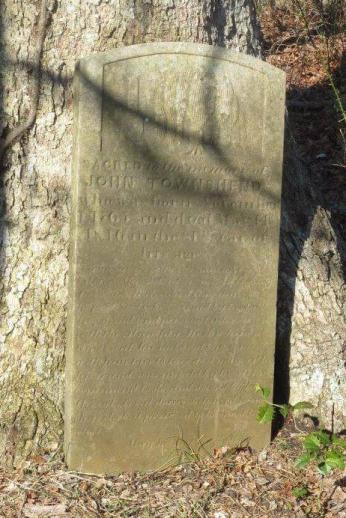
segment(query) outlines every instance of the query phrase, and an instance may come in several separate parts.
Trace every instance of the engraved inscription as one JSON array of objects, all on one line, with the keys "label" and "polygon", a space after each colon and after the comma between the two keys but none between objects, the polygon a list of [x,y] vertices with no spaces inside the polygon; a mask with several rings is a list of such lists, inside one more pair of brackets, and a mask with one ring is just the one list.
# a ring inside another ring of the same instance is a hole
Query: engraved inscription
[{"label": "engraved inscription", "polygon": [[130,47],[82,60],[76,82],[76,131],[70,281],[69,340],[67,359],[66,434],[66,457],[70,468],[95,473],[155,469],[174,458],[175,445],[180,436],[192,444],[202,436],[210,440],[211,448],[248,439],[253,446],[263,446],[269,438],[269,430],[259,429],[255,423],[257,402],[253,390],[254,383],[272,384],[279,227],[284,93],[283,75],[268,64],[220,49],[215,56],[211,47],[188,44],[152,44]]}]

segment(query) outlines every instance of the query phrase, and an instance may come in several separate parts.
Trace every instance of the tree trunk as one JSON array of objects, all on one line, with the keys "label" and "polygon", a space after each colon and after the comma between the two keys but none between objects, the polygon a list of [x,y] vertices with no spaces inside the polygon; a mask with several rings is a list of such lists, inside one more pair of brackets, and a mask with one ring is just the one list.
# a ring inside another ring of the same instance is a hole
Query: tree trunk
[{"label": "tree trunk", "polygon": [[316,176],[297,156],[297,147],[287,127],[282,203],[278,303],[275,389],[277,402],[309,401],[316,407],[310,414],[317,417],[321,427],[336,431],[346,429],[346,377],[345,362],[346,358],[345,277],[346,252],[345,245],[345,217],[342,193],[333,192],[331,175],[326,178],[327,186],[320,175]]},{"label": "tree trunk", "polygon": [[[120,46],[153,41],[189,41],[229,47],[256,56],[260,55],[259,37],[252,0],[88,0],[47,0],[48,11],[47,28],[42,57],[40,97],[36,120],[30,131],[8,149],[2,164],[3,215],[1,225],[1,311],[2,315],[0,393],[0,429],[3,453],[9,463],[15,463],[40,449],[47,449],[57,453],[62,445],[65,329],[67,290],[70,185],[72,134],[72,101],[71,80],[76,60],[86,55]],[[311,399],[320,404],[322,414],[329,417],[333,400],[339,425],[345,427],[345,388],[339,384],[345,370],[341,350],[345,323],[342,308],[340,260],[330,217],[325,210],[314,211],[317,202],[311,188],[307,171],[295,157],[288,142],[284,188],[279,301],[277,363],[278,397],[285,397],[288,385],[287,367],[290,339],[292,343],[291,376],[291,394],[294,399]],[[24,120],[32,107],[36,72],[33,62],[41,31],[38,19],[41,5],[38,1],[3,0],[0,32],[1,44],[1,113],[3,137]]]},{"label": "tree trunk", "polygon": [[[6,455],[7,461],[16,463],[38,449],[47,448],[53,451],[62,445],[65,328],[67,291],[70,183],[72,132],[72,102],[71,79],[77,59],[86,55],[120,46],[153,41],[190,41],[230,47],[257,56],[260,48],[252,0],[227,0],[223,2],[207,0],[91,0],[84,2],[73,0],[47,0],[49,14],[42,59],[40,98],[36,120],[32,129],[7,150],[2,169],[3,200],[1,282],[2,306],[0,421],[1,425],[2,450]],[[1,36],[1,75],[3,138],[9,129],[21,124],[32,107],[35,72],[32,65],[41,31],[39,20],[40,3],[5,0],[2,5]]]}]

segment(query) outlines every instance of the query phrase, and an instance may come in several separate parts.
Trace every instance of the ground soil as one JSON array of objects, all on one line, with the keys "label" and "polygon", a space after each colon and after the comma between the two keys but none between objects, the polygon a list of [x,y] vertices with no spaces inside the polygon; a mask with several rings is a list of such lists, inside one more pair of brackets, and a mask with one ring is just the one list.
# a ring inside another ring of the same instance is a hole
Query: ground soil
[{"label": "ground soil", "polygon": [[[166,470],[144,475],[127,473],[114,477],[99,477],[69,472],[61,461],[54,461],[49,453],[29,459],[20,469],[12,470],[8,469],[0,472],[0,501],[1,517],[96,517],[196,517],[231,518],[256,517],[261,518],[288,517],[293,518],[314,517],[339,518],[346,517],[346,476],[339,471],[324,478],[319,475],[314,466],[301,470],[296,468],[295,460],[301,449],[301,434],[290,422],[279,434],[268,448],[257,453],[245,447],[233,451],[225,447],[215,450],[210,457],[202,460],[189,461]],[[297,489],[304,489],[307,494],[301,499],[293,495]]]}]

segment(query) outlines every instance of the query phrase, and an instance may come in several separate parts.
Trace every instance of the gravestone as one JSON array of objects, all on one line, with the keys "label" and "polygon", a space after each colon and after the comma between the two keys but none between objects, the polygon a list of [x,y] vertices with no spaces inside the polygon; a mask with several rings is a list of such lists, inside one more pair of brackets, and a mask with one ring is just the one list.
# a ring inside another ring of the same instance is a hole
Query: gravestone
[{"label": "gravestone", "polygon": [[220,48],[186,43],[156,43],[123,48],[80,60],[75,79],[75,127],[67,366],[65,457],[71,469],[95,473],[108,473],[126,470],[150,470],[169,465],[193,451],[201,454],[224,445],[234,446],[245,440],[255,447],[263,447],[270,439],[270,430],[255,423],[259,401],[253,388],[256,383],[272,387],[275,329],[284,108],[284,73],[259,60]]}]

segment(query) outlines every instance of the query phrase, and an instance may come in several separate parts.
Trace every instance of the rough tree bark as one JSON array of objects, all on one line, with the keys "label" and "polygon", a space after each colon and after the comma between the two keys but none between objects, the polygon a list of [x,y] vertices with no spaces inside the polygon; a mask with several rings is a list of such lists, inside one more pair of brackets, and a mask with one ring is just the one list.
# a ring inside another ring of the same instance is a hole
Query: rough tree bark
[{"label": "rough tree bark", "polygon": [[[42,57],[41,85],[37,116],[31,129],[7,150],[1,168],[3,206],[1,228],[1,331],[0,413],[1,451],[9,463],[15,463],[43,447],[57,453],[62,444],[65,326],[67,290],[71,148],[72,144],[72,101],[71,80],[76,60],[86,55],[124,45],[155,41],[190,41],[224,46],[254,55],[260,56],[259,37],[252,0],[47,0],[47,25]],[[344,389],[338,383],[345,372],[340,349],[345,322],[341,312],[341,277],[335,237],[326,211],[318,211],[309,240],[307,231],[300,237],[298,212],[289,201],[285,206],[281,266],[278,366],[283,363],[289,349],[290,319],[295,291],[292,333],[292,393],[295,398],[319,401],[324,414],[329,415],[331,400],[336,403],[340,427],[346,420],[341,404],[345,401]],[[33,106],[33,90],[35,83],[34,63],[39,37],[40,1],[3,0],[0,32],[1,46],[1,130],[3,138],[26,118]],[[308,176],[289,150],[286,183],[290,192],[295,192],[301,174],[302,193],[294,203],[311,203],[310,218],[313,211]],[[302,248],[302,253],[295,286],[296,265]],[[323,349],[324,340],[331,342],[328,351]]]},{"label": "rough tree bark", "polygon": [[327,190],[320,177],[314,176],[308,166],[297,157],[297,148],[287,123],[285,145],[285,158],[283,184],[278,299],[275,387],[276,399],[280,402],[310,401],[315,407],[311,414],[317,416],[320,426],[336,431],[346,429],[346,373],[345,364],[346,354],[345,281],[346,269],[345,228],[343,228],[344,213],[342,195],[330,189],[331,179],[327,178],[329,185],[329,197],[325,194]]}]

